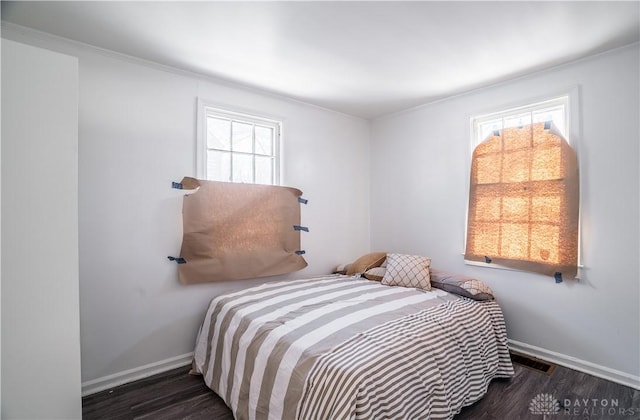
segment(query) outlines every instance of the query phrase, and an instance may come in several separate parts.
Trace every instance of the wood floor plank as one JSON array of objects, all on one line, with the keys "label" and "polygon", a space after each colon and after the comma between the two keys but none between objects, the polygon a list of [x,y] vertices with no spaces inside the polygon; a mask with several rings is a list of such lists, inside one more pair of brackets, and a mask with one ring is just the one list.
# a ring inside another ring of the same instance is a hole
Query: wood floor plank
[{"label": "wood floor plank", "polygon": [[[484,418],[531,420],[539,420],[543,417],[538,414],[533,414],[529,409],[531,401],[540,394],[551,394],[560,404],[560,419],[585,419],[599,420],[631,418],[640,418],[640,407],[635,399],[640,392],[628,387],[559,366],[549,377],[518,365],[514,365],[516,375],[509,380],[496,380],[490,386],[487,394],[482,400],[464,409],[455,419],[460,420],[466,419],[473,420]],[[601,403],[610,404],[614,401],[618,402],[618,408],[624,409],[623,414],[617,409],[614,415],[602,410]],[[634,410],[635,415],[628,416],[630,408]],[[577,399],[583,406],[575,407]],[[594,405],[593,398],[599,401]],[[585,407],[584,400],[588,400]],[[566,400],[570,403],[565,406]]]},{"label": "wood floor plank", "polygon": [[198,386],[203,385],[201,379],[190,375],[185,375],[185,369],[188,373],[188,368],[179,368],[157,375],[146,378],[92,395],[83,398],[83,420],[104,419],[102,413],[107,409],[112,419],[124,418],[131,418],[131,407],[136,404],[140,403],[159,395],[166,395],[173,389],[183,390],[186,384],[194,384]]},{"label": "wood floor plank", "polygon": [[[530,402],[540,394],[550,394],[562,404],[560,415],[550,418],[602,420],[640,419],[640,391],[559,366],[549,376],[514,363],[515,375],[509,379],[495,379],[489,386],[487,394],[479,401],[465,408],[456,416],[454,420],[542,420],[542,415],[530,413]],[[201,376],[188,375],[189,366],[170,371],[83,398],[83,419],[136,420],[202,420],[206,419],[233,420],[232,413],[220,398],[205,385]],[[615,413],[611,412],[612,407],[616,409]]]},{"label": "wood floor plank", "polygon": [[202,394],[208,392],[208,389],[203,382],[190,383],[182,382],[179,389],[169,388],[164,392],[150,395],[142,401],[136,403],[131,406],[131,410],[136,413],[141,412],[139,413],[151,412],[158,409],[172,405],[173,403],[183,401]]},{"label": "wood floor plank", "polygon": [[197,395],[185,400],[178,401],[168,406],[162,407],[152,412],[149,412],[143,415],[134,417],[134,420],[164,420],[187,419],[193,420],[200,419],[233,420],[233,415],[220,398],[212,392]]}]

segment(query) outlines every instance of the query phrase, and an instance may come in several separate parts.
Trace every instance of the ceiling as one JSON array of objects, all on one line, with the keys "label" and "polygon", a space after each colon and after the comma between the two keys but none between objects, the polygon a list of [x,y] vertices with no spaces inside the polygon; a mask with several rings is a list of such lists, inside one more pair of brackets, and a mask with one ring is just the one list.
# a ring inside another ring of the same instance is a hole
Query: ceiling
[{"label": "ceiling", "polygon": [[640,2],[325,2],[16,2],[2,1],[2,20],[102,48],[262,90],[364,118],[372,118],[540,70],[640,40]]}]

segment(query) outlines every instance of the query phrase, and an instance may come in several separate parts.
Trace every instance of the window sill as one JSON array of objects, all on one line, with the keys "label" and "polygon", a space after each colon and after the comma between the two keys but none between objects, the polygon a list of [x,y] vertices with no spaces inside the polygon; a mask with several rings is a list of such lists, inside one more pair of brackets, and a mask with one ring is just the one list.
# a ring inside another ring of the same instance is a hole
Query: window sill
[{"label": "window sill", "polygon": [[[467,265],[481,267],[511,271],[526,273],[531,273],[526,271],[525,271],[503,266],[493,263],[489,264],[484,262],[474,261],[464,259],[464,264]],[[579,281],[581,276],[581,269],[585,267],[579,263],[578,267],[578,271],[576,276],[573,280]]]}]

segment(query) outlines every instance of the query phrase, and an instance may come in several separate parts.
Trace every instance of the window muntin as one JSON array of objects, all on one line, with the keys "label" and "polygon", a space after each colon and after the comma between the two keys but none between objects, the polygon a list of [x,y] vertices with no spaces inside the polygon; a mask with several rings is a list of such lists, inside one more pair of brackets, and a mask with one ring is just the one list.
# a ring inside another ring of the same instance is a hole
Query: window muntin
[{"label": "window muntin", "polygon": [[533,123],[544,122],[552,122],[561,135],[566,139],[570,139],[569,126],[569,96],[562,96],[552,99],[543,101],[528,105],[474,117],[472,118],[473,134],[472,143],[474,148],[483,141],[491,134],[504,128],[519,127]]},{"label": "window muntin", "polygon": [[465,260],[488,263],[547,274],[564,273],[568,276],[575,276],[578,262],[578,182],[577,157],[562,135],[568,136],[568,96],[472,119],[475,148],[472,159]]},{"label": "window muntin", "polygon": [[246,114],[234,112],[206,105],[199,101],[199,121],[202,127],[199,131],[198,152],[198,177],[209,180],[233,182],[275,185],[279,185],[279,142],[281,122],[274,120]]}]

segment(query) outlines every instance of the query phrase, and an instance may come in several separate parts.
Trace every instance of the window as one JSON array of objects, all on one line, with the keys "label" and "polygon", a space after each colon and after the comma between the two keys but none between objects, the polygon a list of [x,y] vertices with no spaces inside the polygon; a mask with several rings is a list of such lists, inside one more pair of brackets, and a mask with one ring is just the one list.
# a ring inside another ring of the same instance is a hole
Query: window
[{"label": "window", "polygon": [[279,185],[279,143],[281,122],[267,118],[224,110],[207,105],[199,101],[198,109],[199,113],[197,177],[209,180],[244,183]]},{"label": "window", "polygon": [[568,96],[555,99],[472,119],[475,148],[472,155],[465,259],[557,276],[576,277],[578,263],[578,241],[579,184],[576,154],[565,139],[568,132]]}]

